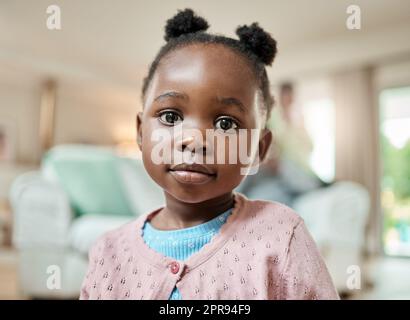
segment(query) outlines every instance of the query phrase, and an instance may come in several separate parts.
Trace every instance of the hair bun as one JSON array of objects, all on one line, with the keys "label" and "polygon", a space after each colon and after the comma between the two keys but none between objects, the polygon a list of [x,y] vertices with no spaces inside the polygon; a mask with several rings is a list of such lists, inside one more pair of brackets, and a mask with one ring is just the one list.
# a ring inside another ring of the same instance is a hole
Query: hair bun
[{"label": "hair bun", "polygon": [[192,9],[188,9],[183,10],[179,10],[179,12],[173,17],[167,21],[165,28],[165,33],[164,40],[168,41],[173,38],[176,38],[184,34],[193,33],[201,31],[206,31],[209,26],[206,20],[201,17],[197,16]]},{"label": "hair bun", "polygon": [[267,65],[271,65],[277,53],[277,44],[276,40],[272,38],[270,34],[263,30],[257,23],[253,23],[251,26],[243,25],[245,26],[240,26],[236,29],[236,33],[242,43],[258,57],[263,63]]}]

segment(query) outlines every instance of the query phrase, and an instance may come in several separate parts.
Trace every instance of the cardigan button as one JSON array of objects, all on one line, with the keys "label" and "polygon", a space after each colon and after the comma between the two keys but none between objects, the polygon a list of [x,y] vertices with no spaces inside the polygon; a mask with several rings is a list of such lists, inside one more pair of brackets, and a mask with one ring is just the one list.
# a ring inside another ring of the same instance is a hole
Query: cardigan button
[{"label": "cardigan button", "polygon": [[178,273],[179,269],[179,267],[180,267],[178,262],[175,261],[171,263],[170,266],[171,272],[174,274]]}]

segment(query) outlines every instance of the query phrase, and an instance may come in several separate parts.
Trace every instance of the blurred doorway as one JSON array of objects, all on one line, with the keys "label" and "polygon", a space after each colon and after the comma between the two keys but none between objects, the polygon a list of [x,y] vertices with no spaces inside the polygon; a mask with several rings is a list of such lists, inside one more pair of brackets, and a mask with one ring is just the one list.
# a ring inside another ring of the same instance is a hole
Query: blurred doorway
[{"label": "blurred doorway", "polygon": [[384,217],[383,230],[383,242],[384,252],[388,255],[410,257],[410,86],[406,87],[383,89],[379,96],[380,114],[380,128],[382,171],[381,180],[381,194],[382,208]]}]

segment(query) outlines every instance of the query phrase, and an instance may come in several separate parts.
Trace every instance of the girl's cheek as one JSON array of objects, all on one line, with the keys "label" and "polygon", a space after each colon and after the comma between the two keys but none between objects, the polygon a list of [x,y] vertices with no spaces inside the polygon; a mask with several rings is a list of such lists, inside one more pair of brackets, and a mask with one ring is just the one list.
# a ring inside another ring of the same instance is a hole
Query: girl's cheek
[{"label": "girl's cheek", "polygon": [[229,134],[217,135],[214,141],[213,150],[214,148],[214,154],[213,154],[216,164],[233,164],[235,165],[240,164],[247,165],[251,163],[253,156],[255,147],[258,143],[258,138],[255,134],[257,130],[252,133],[250,129],[241,129]]}]

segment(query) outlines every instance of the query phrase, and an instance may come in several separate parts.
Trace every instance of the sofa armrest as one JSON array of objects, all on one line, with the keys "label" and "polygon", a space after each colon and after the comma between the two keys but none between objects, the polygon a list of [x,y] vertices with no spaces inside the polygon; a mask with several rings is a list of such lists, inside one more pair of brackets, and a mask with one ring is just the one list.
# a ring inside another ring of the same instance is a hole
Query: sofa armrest
[{"label": "sofa armrest", "polygon": [[66,194],[58,184],[46,180],[40,175],[33,175],[31,172],[31,179],[26,179],[18,178],[11,188],[12,202],[14,216],[13,237],[13,244],[20,249],[34,247],[62,247],[68,245],[68,235],[70,226],[73,218],[73,214]]},{"label": "sofa armrest", "polygon": [[370,204],[368,192],[365,188],[358,184],[352,182],[342,181],[334,184],[328,187],[319,189],[303,195],[296,200],[293,206],[296,212],[298,212],[305,221],[308,228],[316,242],[320,244],[334,244],[359,246],[363,244],[364,238],[364,231],[367,220]]},{"label": "sofa armrest", "polygon": [[293,207],[301,215],[320,250],[335,285],[339,293],[350,292],[350,290],[347,286],[348,268],[353,265],[362,266],[362,250],[364,243],[365,226],[367,221],[369,209],[369,195],[365,188],[358,184],[350,182],[343,181],[334,183],[333,185],[310,192],[298,198]]}]

